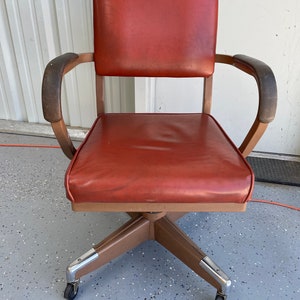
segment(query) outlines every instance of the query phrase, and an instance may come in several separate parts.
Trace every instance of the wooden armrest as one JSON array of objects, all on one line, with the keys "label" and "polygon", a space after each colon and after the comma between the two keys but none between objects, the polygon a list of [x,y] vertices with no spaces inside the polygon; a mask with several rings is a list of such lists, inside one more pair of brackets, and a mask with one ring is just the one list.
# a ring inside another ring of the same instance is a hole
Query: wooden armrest
[{"label": "wooden armrest", "polygon": [[61,84],[64,75],[80,63],[89,62],[93,61],[93,53],[76,54],[72,53],[67,53],[57,57],[48,63],[45,70],[42,85],[42,102],[44,118],[51,123],[55,135],[63,151],[67,157],[71,159],[75,155],[76,150],[70,138],[62,115],[61,100]]},{"label": "wooden armrest", "polygon": [[254,77],[257,83],[259,95],[259,104],[256,118],[253,124],[239,148],[242,153],[245,157],[251,152],[263,134],[270,122],[274,119],[277,105],[277,87],[274,75],[270,67],[263,62],[248,56],[240,55],[231,56],[218,54],[216,57],[216,62],[230,64],[247,73]]}]

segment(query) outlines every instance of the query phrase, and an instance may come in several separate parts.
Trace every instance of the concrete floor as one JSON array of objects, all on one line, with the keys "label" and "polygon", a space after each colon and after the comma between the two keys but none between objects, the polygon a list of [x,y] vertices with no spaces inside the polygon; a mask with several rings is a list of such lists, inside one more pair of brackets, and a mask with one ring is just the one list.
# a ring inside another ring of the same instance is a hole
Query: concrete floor
[{"label": "concrete floor", "polygon": [[[65,286],[65,269],[67,265],[127,220],[126,214],[118,213],[73,213],[64,195],[63,178],[68,162],[59,149],[21,148],[1,147],[0,224],[0,299],[62,299]],[[185,231],[231,278],[233,285],[228,300],[267,299],[300,299],[300,212],[272,205],[257,203],[249,203],[247,211],[243,213],[191,213],[182,218],[178,223]],[[147,242],[110,263],[101,269],[82,279],[77,299],[140,299],[144,300],[157,299],[199,299],[207,300],[215,298],[215,289],[211,287],[155,242]],[[253,197],[273,200],[300,207],[300,189],[296,187],[257,183]],[[6,134],[0,134],[0,143],[21,143],[56,144],[55,139]]]}]

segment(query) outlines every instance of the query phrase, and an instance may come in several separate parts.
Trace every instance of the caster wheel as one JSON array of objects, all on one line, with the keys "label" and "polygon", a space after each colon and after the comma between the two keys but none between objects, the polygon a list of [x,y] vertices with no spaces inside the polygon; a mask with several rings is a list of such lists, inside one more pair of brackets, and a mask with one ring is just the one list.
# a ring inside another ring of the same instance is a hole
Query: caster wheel
[{"label": "caster wheel", "polygon": [[73,300],[76,296],[78,292],[79,286],[78,288],[79,283],[77,282],[71,282],[73,283],[68,283],[66,288],[64,292],[64,298],[69,300]]},{"label": "caster wheel", "polygon": [[215,300],[226,300],[227,296],[225,295],[223,295],[219,293],[218,292],[215,298]]}]

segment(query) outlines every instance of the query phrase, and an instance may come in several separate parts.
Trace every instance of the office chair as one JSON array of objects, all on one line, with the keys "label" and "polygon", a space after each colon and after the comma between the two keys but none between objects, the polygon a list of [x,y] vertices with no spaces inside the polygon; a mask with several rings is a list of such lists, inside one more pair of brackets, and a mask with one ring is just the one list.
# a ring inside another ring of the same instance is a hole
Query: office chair
[{"label": "office chair", "polygon": [[[127,212],[132,219],[73,262],[67,268],[67,285],[64,295],[65,299],[74,299],[78,291],[80,278],[147,240],[155,240],[218,290],[215,299],[226,299],[231,283],[229,278],[174,222],[188,212],[245,212],[247,202],[251,197],[254,181],[254,175],[245,158],[257,143],[275,115],[277,96],[275,78],[270,68],[264,62],[242,55],[219,55],[215,53],[216,43],[218,0],[93,0],[94,24],[94,53],[75,54],[67,53],[52,60],[46,67],[43,80],[42,97],[44,116],[51,124],[62,150],[71,161],[65,176],[66,193],[74,211],[97,212]],[[103,76],[200,77],[204,78],[204,90],[202,106],[202,113],[106,113],[104,106]],[[229,64],[254,77],[259,91],[259,103],[256,117],[242,144],[237,148],[211,114],[212,84],[215,63]],[[80,146],[76,150],[69,136],[62,114],[60,94],[63,76],[79,63],[95,62],[97,118]]]}]

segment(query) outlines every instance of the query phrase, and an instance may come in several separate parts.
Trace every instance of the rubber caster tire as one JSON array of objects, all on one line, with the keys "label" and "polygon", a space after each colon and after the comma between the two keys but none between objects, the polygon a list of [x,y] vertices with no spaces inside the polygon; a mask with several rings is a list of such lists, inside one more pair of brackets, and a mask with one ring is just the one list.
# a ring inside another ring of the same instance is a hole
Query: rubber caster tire
[{"label": "rubber caster tire", "polygon": [[218,293],[217,294],[215,298],[215,300],[226,300],[227,297],[224,295],[222,295]]},{"label": "rubber caster tire", "polygon": [[78,284],[77,282],[73,283],[68,283],[64,292],[64,298],[69,300],[73,300],[76,296],[78,292],[79,289]]}]

